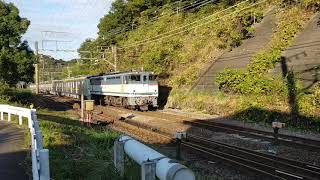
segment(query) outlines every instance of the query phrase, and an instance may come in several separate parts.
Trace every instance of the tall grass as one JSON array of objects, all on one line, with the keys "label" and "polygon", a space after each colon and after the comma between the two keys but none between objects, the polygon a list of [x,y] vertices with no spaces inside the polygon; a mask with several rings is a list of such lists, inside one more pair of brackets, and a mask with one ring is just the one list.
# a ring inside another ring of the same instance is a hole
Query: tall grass
[{"label": "tall grass", "polygon": [[[38,114],[42,131],[44,136],[44,146],[50,150],[50,163],[51,177],[54,179],[116,179],[139,179],[137,174],[139,170],[127,168],[126,177],[124,178],[119,177],[117,172],[114,167],[113,160],[113,143],[119,135],[118,132],[108,129],[100,127],[88,128],[82,125],[73,117],[64,112],[56,112],[45,110],[41,110]],[[134,168],[136,166],[131,164]]]}]

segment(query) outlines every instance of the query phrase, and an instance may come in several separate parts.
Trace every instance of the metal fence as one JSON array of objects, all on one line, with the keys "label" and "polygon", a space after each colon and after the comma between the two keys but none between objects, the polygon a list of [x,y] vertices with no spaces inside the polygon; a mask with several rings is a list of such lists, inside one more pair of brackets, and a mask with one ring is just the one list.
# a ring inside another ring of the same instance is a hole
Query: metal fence
[{"label": "metal fence", "polygon": [[40,129],[38,119],[37,121],[36,110],[34,109],[29,109],[0,104],[0,111],[1,115],[0,120],[4,120],[4,117],[6,113],[7,115],[7,119],[10,123],[13,115],[18,116],[19,120],[18,118],[19,125],[23,125],[23,120],[26,119],[27,121],[31,136],[31,146],[32,166],[32,170],[33,180],[49,180],[50,178],[49,163],[49,150],[47,149],[43,149],[43,138],[42,133]]}]

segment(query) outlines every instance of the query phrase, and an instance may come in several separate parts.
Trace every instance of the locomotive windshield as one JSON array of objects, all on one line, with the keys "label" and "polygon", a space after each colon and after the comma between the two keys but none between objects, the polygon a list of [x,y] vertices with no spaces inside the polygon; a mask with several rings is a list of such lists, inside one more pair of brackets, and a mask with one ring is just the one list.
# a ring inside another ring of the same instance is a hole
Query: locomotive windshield
[{"label": "locomotive windshield", "polygon": [[133,81],[140,81],[140,75],[130,75],[130,80]]},{"label": "locomotive windshield", "polygon": [[149,75],[149,80],[152,81],[156,81],[157,80],[157,76],[155,75]]}]

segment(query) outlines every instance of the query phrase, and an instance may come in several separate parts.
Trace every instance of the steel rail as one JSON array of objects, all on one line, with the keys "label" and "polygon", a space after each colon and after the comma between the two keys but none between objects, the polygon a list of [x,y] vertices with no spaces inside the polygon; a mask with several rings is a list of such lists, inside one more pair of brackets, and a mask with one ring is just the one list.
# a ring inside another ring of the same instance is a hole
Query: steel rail
[{"label": "steel rail", "polygon": [[311,164],[306,163],[276,156],[263,153],[254,151],[249,149],[239,147],[211,140],[201,137],[190,135],[188,135],[187,141],[195,142],[204,145],[208,148],[213,149],[221,149],[221,151],[225,151],[233,155],[257,162],[273,167],[273,173],[277,170],[295,175],[296,176],[303,177],[303,179],[310,179],[317,180],[320,176],[320,172],[315,169],[310,167]]},{"label": "steel rail", "polygon": [[[320,176],[320,172],[317,171],[320,167],[310,164],[281,157],[276,156],[251,150],[215,141],[207,139],[202,137],[191,135],[187,135],[187,141],[182,141],[182,145],[187,146],[198,151],[202,148],[202,152],[207,156],[209,155],[216,158],[221,159],[233,164],[239,165],[254,171],[274,178],[281,179],[281,178],[288,179],[296,179],[317,180]],[[152,127],[149,125],[133,121],[129,119],[122,122],[142,129],[151,131],[160,135],[172,138],[172,135],[157,128]]]},{"label": "steel rail", "polygon": [[[192,126],[204,128],[210,130],[214,129],[219,131],[235,133],[242,135],[260,139],[264,139],[272,141],[274,141],[274,133],[272,132],[263,131],[250,128],[248,128],[237,126],[223,124],[221,123],[209,122],[205,120],[189,121],[184,120],[183,123],[186,124],[192,125]],[[306,148],[310,150],[320,150],[320,141],[309,139],[293,136],[286,135],[282,134],[278,134],[278,139],[279,143],[290,146],[297,146],[305,149]]]}]

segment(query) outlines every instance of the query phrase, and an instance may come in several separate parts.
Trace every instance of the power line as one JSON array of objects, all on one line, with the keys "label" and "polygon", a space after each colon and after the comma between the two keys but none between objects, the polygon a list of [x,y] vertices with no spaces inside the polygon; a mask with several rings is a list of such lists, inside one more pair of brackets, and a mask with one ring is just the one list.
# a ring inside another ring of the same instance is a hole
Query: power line
[{"label": "power line", "polygon": [[[215,13],[206,17],[190,23],[184,25],[172,30],[166,32],[143,40],[135,43],[130,44],[126,46],[121,47],[124,48],[132,47],[142,45],[142,44],[152,42],[166,38],[178,34],[185,32],[201,25],[208,24],[208,23],[213,21],[214,20],[204,22],[203,24],[200,24],[189,29],[184,30],[174,33],[175,31],[186,28],[190,26],[198,23],[202,21],[207,20],[212,17],[222,13],[233,8],[234,8],[247,2],[251,0],[246,0],[246,1],[239,3],[233,6],[227,8],[221,11]],[[254,6],[263,2],[264,2],[268,0],[263,0],[263,1],[256,3],[253,4]],[[222,16],[223,17],[227,16],[234,13],[232,13]],[[221,19],[221,17],[217,18],[219,19],[213,19],[216,20]],[[251,7],[253,5],[251,5],[247,7]],[[246,9],[248,8],[243,8]],[[164,37],[161,37],[162,36]]]},{"label": "power line", "polygon": [[[126,28],[121,29],[120,27],[112,30],[108,32],[112,33],[112,31],[114,35],[120,34],[122,32],[128,30],[130,30],[130,27],[128,27],[130,25],[132,24],[132,22],[130,23],[125,24]],[[149,22],[153,22],[161,17],[171,16],[172,15],[177,13],[175,12],[173,13],[167,13],[162,15],[156,16],[152,18],[148,21],[147,20],[147,24]],[[208,0],[200,1],[201,0],[195,2],[199,2],[201,3],[205,1],[214,1],[212,0]],[[160,9],[167,5],[167,4],[164,5],[158,8],[159,9]],[[176,1],[175,3],[171,3],[173,4],[177,3]],[[116,30],[117,29],[119,30]]]},{"label": "power line", "polygon": [[[194,3],[184,6],[183,6],[181,10],[179,8],[179,12],[184,12],[189,9],[188,8],[192,7],[192,8],[188,10],[199,8],[216,0],[202,0],[204,1],[199,0]],[[109,32],[113,34],[111,35],[116,35],[128,30],[132,29],[129,27],[128,26],[132,24],[132,22],[130,23],[125,24],[126,28],[121,29],[120,27],[110,31]],[[147,22],[147,23],[151,23],[155,21],[160,18],[166,17],[167,16],[171,16],[178,13],[174,12],[173,13],[169,13],[162,15],[153,17],[153,18],[148,21]],[[158,9],[160,9],[165,6],[165,5],[160,8]],[[116,30],[117,29],[119,30]]]}]

